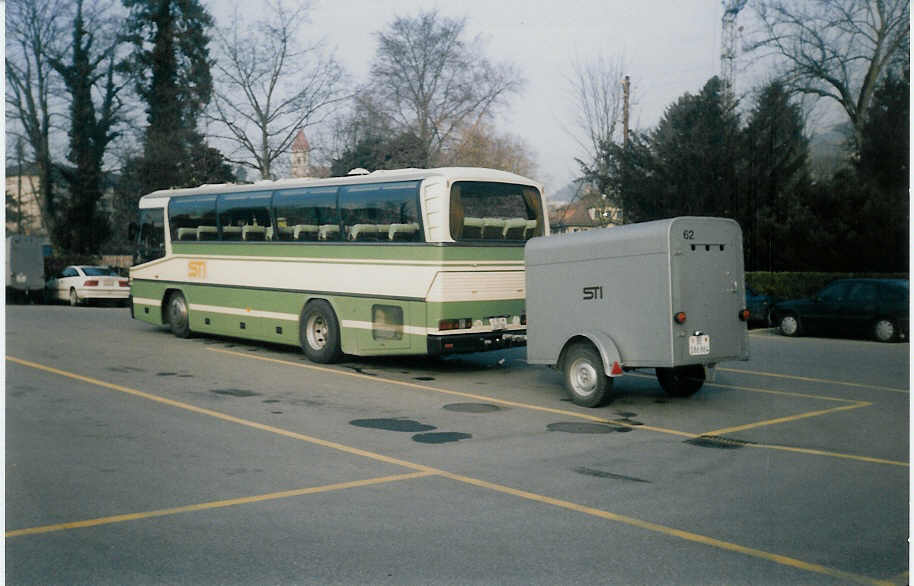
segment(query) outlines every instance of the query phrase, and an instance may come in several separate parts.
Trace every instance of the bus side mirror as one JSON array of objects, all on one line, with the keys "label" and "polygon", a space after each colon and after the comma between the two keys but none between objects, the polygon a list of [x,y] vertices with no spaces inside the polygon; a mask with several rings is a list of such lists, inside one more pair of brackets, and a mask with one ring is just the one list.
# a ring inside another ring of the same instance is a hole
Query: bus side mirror
[{"label": "bus side mirror", "polygon": [[135,240],[138,231],[138,227],[135,222],[131,222],[128,227],[128,239],[131,241]]}]

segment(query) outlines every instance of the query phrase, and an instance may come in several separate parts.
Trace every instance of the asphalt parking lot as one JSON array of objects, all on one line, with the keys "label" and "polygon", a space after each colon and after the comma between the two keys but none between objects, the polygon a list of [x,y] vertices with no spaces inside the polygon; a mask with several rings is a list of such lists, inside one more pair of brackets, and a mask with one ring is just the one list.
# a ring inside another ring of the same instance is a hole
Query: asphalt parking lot
[{"label": "asphalt parking lot", "polygon": [[334,366],[312,365],[296,349],[221,338],[174,339],[167,331],[130,320],[125,309],[13,306],[6,313],[6,581],[11,584],[87,583],[98,584],[319,584],[812,583],[907,583],[909,466],[909,345],[814,338],[786,339],[764,329],[750,333],[751,361],[722,364],[715,380],[690,399],[668,399],[649,372],[628,374],[616,382],[613,402],[600,409],[583,409],[564,399],[560,373],[525,364],[523,348],[435,360],[423,358],[351,359]]}]

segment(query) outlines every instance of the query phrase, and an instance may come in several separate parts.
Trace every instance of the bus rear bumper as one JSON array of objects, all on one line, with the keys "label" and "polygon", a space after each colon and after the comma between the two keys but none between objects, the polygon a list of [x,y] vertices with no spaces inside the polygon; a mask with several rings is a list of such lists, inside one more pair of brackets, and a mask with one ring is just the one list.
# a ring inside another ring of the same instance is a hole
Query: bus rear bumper
[{"label": "bus rear bumper", "polygon": [[427,336],[427,344],[428,354],[433,356],[450,354],[476,352],[501,349],[526,345],[526,332],[522,330],[509,332],[501,332],[446,335],[442,336],[432,335]]}]

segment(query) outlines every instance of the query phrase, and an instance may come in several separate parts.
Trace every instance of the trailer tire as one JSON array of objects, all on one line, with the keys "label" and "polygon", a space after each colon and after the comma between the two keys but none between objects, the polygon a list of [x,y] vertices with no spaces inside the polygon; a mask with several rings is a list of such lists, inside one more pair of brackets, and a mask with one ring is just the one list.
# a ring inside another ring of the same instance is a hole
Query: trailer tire
[{"label": "trailer tire", "polygon": [[670,368],[665,368],[659,367],[655,369],[657,378],[660,385],[669,396],[678,397],[687,397],[693,395],[702,387],[705,380],[705,371],[703,365],[690,365]]},{"label": "trailer tire", "polygon": [[609,397],[613,380],[606,376],[601,357],[594,347],[588,343],[576,343],[565,352],[562,368],[564,374],[566,390],[575,404],[586,407],[597,407],[605,403]]}]

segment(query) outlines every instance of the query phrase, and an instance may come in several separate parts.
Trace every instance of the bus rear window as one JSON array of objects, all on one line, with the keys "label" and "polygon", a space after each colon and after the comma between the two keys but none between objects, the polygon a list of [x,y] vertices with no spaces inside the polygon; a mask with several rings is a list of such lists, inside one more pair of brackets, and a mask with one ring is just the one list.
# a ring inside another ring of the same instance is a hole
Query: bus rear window
[{"label": "bus rear window", "polygon": [[450,229],[452,238],[456,241],[494,241],[523,242],[534,236],[541,236],[544,232],[543,212],[540,203],[540,195],[536,188],[528,186],[504,183],[463,181],[454,183],[451,188],[450,205]]}]

